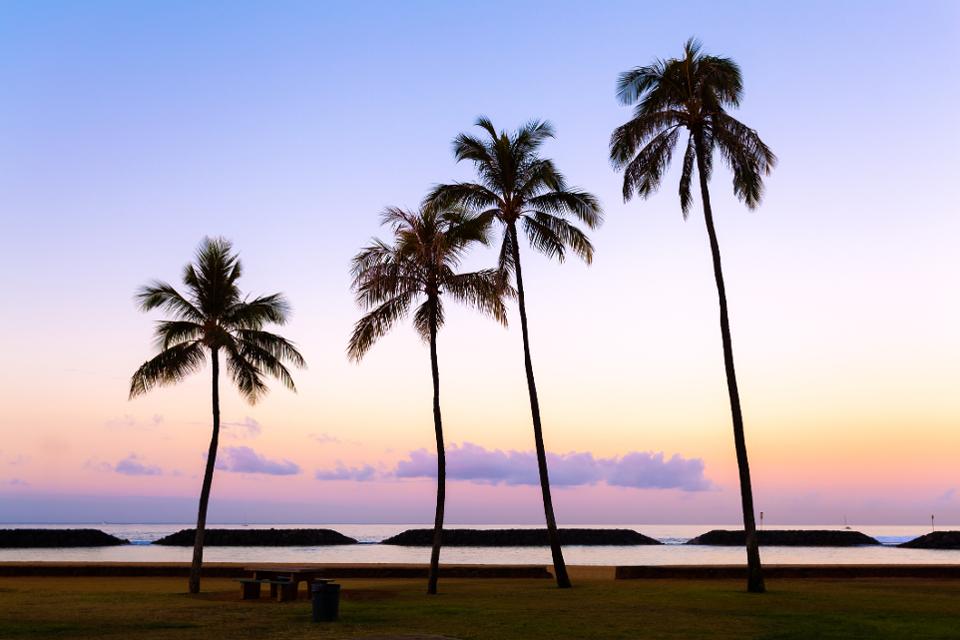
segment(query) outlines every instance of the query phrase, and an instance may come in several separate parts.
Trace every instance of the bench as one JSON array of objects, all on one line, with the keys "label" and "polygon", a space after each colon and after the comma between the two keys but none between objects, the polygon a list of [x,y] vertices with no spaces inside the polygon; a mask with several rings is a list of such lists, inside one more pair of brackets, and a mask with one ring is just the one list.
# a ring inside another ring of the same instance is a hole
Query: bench
[{"label": "bench", "polygon": [[298,583],[291,580],[283,579],[265,579],[245,578],[243,579],[238,579],[241,589],[241,599],[245,600],[254,599],[259,599],[261,595],[261,585],[266,584],[270,584],[270,598],[276,598],[278,602],[282,602],[292,600],[296,600]]}]

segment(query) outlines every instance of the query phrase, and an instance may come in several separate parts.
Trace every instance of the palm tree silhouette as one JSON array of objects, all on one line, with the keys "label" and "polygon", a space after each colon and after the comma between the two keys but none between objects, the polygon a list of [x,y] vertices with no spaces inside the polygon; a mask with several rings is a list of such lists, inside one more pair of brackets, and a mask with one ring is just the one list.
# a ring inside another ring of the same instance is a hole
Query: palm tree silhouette
[{"label": "palm tree silhouette", "polygon": [[552,126],[546,121],[533,120],[512,134],[496,130],[489,119],[481,116],[476,123],[487,134],[482,139],[464,133],[454,138],[453,149],[457,161],[473,161],[480,182],[437,185],[428,197],[427,202],[443,205],[459,204],[477,212],[480,217],[498,222],[504,229],[499,256],[499,268],[505,279],[512,272],[515,276],[524,352],[524,358],[545,516],[558,587],[571,587],[562,553],[552,501],[538,399],[530,351],[527,317],[518,238],[518,224],[534,249],[563,262],[568,248],[589,264],[592,260],[593,248],[587,236],[569,218],[575,218],[591,229],[603,222],[601,208],[596,198],[587,192],[567,186],[564,178],[551,160],[539,157],[538,152],[543,142],[555,136]]},{"label": "palm tree silhouette", "polygon": [[476,243],[487,244],[488,222],[457,209],[424,207],[417,213],[389,207],[382,215],[382,224],[389,225],[393,233],[392,245],[377,239],[355,256],[352,266],[353,286],[358,303],[370,311],[356,323],[348,347],[348,356],[358,362],[379,338],[383,336],[419,302],[413,313],[414,326],[418,334],[429,343],[433,386],[433,413],[437,452],[438,478],[434,530],[427,593],[436,595],[444,515],[446,470],[444,441],[441,417],[437,334],[445,319],[443,295],[484,312],[505,325],[508,317],[501,296],[511,293],[496,269],[467,273],[455,272],[467,250]]},{"label": "palm tree silhouette", "polygon": [[167,283],[155,281],[140,289],[136,296],[142,312],[160,308],[169,313],[172,319],[159,321],[155,330],[157,355],[143,364],[131,377],[129,395],[130,399],[144,394],[156,386],[175,384],[203,367],[209,353],[212,372],[212,399],[213,427],[200,497],[193,556],[189,580],[189,593],[199,593],[207,510],[217,452],[220,426],[219,389],[220,356],[223,352],[227,371],[242,396],[252,404],[269,390],[263,380],[265,374],[278,378],[288,389],[296,391],[294,382],[284,362],[304,368],[305,361],[294,345],[283,337],[263,330],[269,324],[285,325],[289,315],[289,305],[281,293],[248,299],[242,295],[236,283],[242,272],[241,264],[228,240],[206,238],[197,250],[194,263],[186,265],[182,278],[187,292],[185,296]]},{"label": "palm tree silhouette", "polygon": [[646,198],[656,191],[669,164],[682,128],[688,132],[679,189],[682,214],[686,218],[692,202],[690,187],[694,167],[696,163],[719,300],[721,334],[739,474],[748,563],[748,591],[760,593],[765,590],[757,539],[751,482],[733,355],[724,282],[708,187],[714,151],[718,151],[733,173],[733,191],[751,210],[760,203],[764,178],[776,164],[776,157],[754,130],[729,115],[726,109],[739,106],[742,95],[742,79],[739,67],[732,59],[703,54],[699,42],[691,38],[685,45],[683,58],[657,61],[652,65],[636,68],[620,75],[617,87],[617,99],[624,105],[635,105],[633,118],[613,132],[610,143],[610,155],[613,165],[624,172],[623,195],[626,202],[635,194]]}]

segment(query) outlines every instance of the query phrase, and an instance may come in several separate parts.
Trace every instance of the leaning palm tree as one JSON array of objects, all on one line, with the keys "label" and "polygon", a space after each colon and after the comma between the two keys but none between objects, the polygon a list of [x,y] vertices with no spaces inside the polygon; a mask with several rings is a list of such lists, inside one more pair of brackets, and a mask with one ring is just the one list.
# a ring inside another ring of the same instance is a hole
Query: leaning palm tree
[{"label": "leaning palm tree", "polygon": [[220,427],[219,389],[220,357],[224,357],[226,369],[243,398],[252,404],[268,391],[263,377],[268,374],[278,379],[288,388],[295,391],[295,385],[285,362],[304,368],[304,359],[293,344],[281,336],[262,330],[269,323],[283,325],[289,317],[289,305],[282,294],[273,294],[250,299],[242,295],[237,284],[242,272],[240,261],[227,240],[206,238],[198,248],[194,262],[184,267],[183,278],[187,294],[182,294],[169,284],[157,280],[140,289],[136,296],[142,312],[160,308],[170,314],[171,319],[158,321],[155,332],[158,354],[143,364],[132,376],[129,393],[130,399],[139,396],[158,386],[174,384],[202,368],[209,354],[212,373],[212,402],[213,426],[200,497],[189,585],[190,593],[199,593],[207,510],[217,453]]},{"label": "leaning palm tree", "polygon": [[406,314],[418,303],[413,313],[414,327],[422,339],[429,343],[433,386],[433,414],[437,452],[438,478],[434,530],[427,593],[436,595],[444,514],[446,466],[440,404],[439,372],[437,350],[437,332],[444,322],[443,294],[477,309],[506,324],[506,313],[502,298],[509,291],[495,269],[460,274],[455,272],[467,250],[476,243],[487,244],[487,222],[458,210],[426,207],[416,213],[388,207],[382,215],[382,224],[390,226],[394,237],[391,245],[377,239],[355,256],[352,267],[353,285],[358,303],[369,311],[356,324],[348,346],[348,356],[356,362]]},{"label": "leaning palm tree", "polygon": [[515,278],[524,353],[524,360],[533,425],[541,488],[548,534],[558,586],[564,589],[571,586],[562,553],[551,496],[539,404],[530,351],[527,317],[519,247],[519,225],[535,250],[563,261],[568,248],[588,263],[592,262],[593,247],[585,233],[569,219],[574,218],[592,229],[602,223],[602,211],[597,199],[588,192],[568,187],[563,176],[549,159],[541,158],[538,153],[542,144],[555,135],[552,126],[546,121],[531,121],[512,134],[496,130],[489,119],[482,117],[475,123],[487,134],[481,138],[462,133],[452,142],[456,161],[468,160],[474,163],[479,181],[475,183],[456,183],[436,186],[428,198],[428,202],[444,205],[458,204],[476,211],[481,218],[498,222],[503,229],[498,268],[506,279],[512,273]]},{"label": "leaning palm tree", "polygon": [[696,165],[719,302],[721,335],[739,474],[748,563],[748,590],[763,593],[764,587],[756,530],[752,491],[739,395],[735,372],[726,296],[719,247],[714,225],[708,186],[712,171],[713,154],[716,150],[732,171],[734,194],[752,209],[760,203],[763,189],[763,176],[768,175],[776,162],[776,157],[754,130],[732,117],[726,109],[739,106],[742,95],[742,78],[738,65],[730,59],[703,54],[699,43],[692,39],[686,43],[683,58],[658,61],[649,66],[639,67],[619,75],[617,97],[623,105],[635,104],[633,118],[613,132],[610,143],[610,156],[615,168],[624,171],[623,195],[626,202],[635,194],[646,198],[656,191],[667,168],[682,130],[688,133],[679,186],[680,205],[685,219],[692,204],[691,185],[693,170]]}]

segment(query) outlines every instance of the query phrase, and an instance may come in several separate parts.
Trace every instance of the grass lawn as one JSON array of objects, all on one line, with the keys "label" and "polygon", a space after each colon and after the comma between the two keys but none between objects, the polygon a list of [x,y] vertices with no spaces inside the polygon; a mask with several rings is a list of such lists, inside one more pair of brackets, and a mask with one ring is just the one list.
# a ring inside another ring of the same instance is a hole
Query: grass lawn
[{"label": "grass lawn", "polygon": [[38,638],[234,639],[247,638],[402,638],[433,637],[517,639],[575,638],[820,639],[839,638],[890,639],[960,638],[960,582],[912,579],[806,580],[771,581],[767,595],[746,594],[740,581],[654,580],[614,581],[597,570],[574,572],[575,589],[558,591],[550,580],[444,580],[439,597],[425,597],[423,580],[344,580],[340,623],[310,623],[310,604],[305,600],[289,603],[240,601],[237,584],[227,579],[206,579],[201,596],[186,595],[186,578],[0,578],[0,635],[1,639]]}]

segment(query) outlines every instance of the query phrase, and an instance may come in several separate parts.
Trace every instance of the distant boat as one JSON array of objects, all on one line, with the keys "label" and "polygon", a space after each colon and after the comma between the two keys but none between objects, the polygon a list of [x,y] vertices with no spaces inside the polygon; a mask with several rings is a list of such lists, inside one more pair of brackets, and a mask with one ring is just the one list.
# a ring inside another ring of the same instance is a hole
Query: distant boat
[{"label": "distant boat", "polygon": [[849,525],[848,527],[847,518],[845,514],[844,519],[844,529],[849,530],[852,528]]}]

